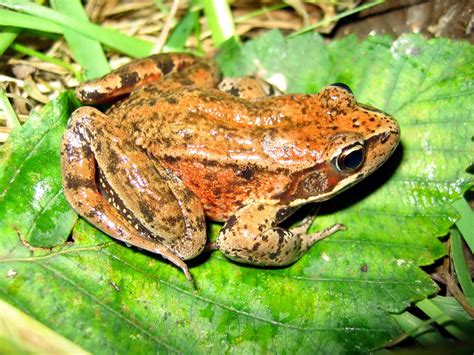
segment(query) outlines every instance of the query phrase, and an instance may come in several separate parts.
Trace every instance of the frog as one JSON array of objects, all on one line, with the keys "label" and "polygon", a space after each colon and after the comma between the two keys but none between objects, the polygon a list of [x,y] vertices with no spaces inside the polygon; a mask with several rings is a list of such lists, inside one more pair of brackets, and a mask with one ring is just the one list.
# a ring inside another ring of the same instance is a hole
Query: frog
[{"label": "frog", "polygon": [[[274,86],[257,77],[225,78],[213,62],[186,53],[166,53],[135,60],[97,79],[82,83],[76,90],[76,96],[85,105],[75,110],[70,117],[61,145],[62,186],[67,201],[86,220],[110,236],[126,244],[158,255],[180,268],[189,281],[194,281],[186,262],[206,251],[218,250],[228,258],[239,263],[268,267],[279,267],[294,264],[317,242],[347,227],[339,223],[315,232],[307,232],[315,216],[310,213],[300,225],[285,227],[281,224],[304,205],[328,200],[357,183],[379,168],[393,153],[400,141],[400,128],[395,118],[375,108],[357,102],[351,89],[343,83],[328,85],[315,94],[283,93]],[[206,220],[222,222],[222,227],[215,241],[207,241]],[[103,113],[93,105],[110,105]]]}]

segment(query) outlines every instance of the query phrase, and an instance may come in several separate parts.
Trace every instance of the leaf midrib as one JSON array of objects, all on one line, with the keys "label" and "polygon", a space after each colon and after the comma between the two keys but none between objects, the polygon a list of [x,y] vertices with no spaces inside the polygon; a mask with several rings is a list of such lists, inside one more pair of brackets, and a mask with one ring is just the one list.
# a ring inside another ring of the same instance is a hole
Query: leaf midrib
[{"label": "leaf midrib", "polygon": [[58,119],[53,124],[50,128],[48,128],[37,142],[33,147],[27,156],[22,162],[18,168],[17,168],[12,177],[8,182],[4,189],[0,194],[0,199],[4,198],[9,188],[14,182],[24,167],[29,161],[34,154],[39,148],[43,142],[46,138],[50,131],[57,128],[59,124],[63,119],[62,115],[58,115]]}]

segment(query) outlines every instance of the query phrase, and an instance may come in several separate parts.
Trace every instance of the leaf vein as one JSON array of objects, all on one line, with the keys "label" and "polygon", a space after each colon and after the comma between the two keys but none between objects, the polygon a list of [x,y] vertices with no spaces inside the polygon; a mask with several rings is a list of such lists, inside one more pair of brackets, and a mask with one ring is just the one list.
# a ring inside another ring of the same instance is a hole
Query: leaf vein
[{"label": "leaf vein", "polygon": [[33,147],[29,153],[26,157],[22,162],[6,185],[4,189],[0,194],[0,198],[3,198],[7,192],[9,187],[15,180],[18,176],[26,164],[33,155],[38,150],[42,143],[46,138],[49,132],[51,131],[58,126],[61,121],[61,116],[59,115],[58,119],[50,128],[49,127]]},{"label": "leaf vein", "polygon": [[178,352],[178,350],[167,343],[164,340],[160,339],[153,334],[146,330],[144,326],[139,322],[137,320],[133,321],[129,319],[113,308],[106,304],[83,288],[78,284],[73,281],[57,270],[46,265],[45,263],[39,262],[38,265],[44,268],[61,279],[68,283],[83,294],[118,318],[121,319],[144,334],[145,334],[158,343],[162,345],[171,351]]},{"label": "leaf vein", "polygon": [[156,275],[151,275],[144,271],[135,267],[127,262],[123,260],[116,255],[104,250],[100,251],[106,253],[110,256],[114,257],[114,259],[128,267],[142,274],[148,278],[152,278],[166,286],[172,288],[176,291],[182,294],[220,308],[238,315],[243,316],[279,327],[301,331],[332,331],[345,332],[348,330],[352,330],[372,332],[387,332],[387,329],[364,327],[303,327],[291,324],[285,323],[259,316],[251,314],[245,311],[239,310],[233,307],[219,303],[209,298],[195,294],[161,279],[156,279]]}]

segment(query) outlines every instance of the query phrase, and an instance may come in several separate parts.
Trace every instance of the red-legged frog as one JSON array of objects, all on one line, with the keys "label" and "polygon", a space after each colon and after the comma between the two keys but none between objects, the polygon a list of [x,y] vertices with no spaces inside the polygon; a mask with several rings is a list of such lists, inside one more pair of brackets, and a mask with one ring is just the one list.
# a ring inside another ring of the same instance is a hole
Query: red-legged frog
[{"label": "red-legged frog", "polygon": [[190,55],[177,53],[158,55],[132,62],[97,80],[82,84],[75,93],[83,103],[94,104],[115,101],[105,114],[90,105],[79,108],[72,114],[62,144],[63,187],[67,200],[80,215],[109,235],[126,243],[160,255],[182,269],[188,279],[192,278],[184,261],[196,257],[207,247],[205,218],[225,222],[213,246],[229,258],[244,263],[268,266],[279,266],[294,263],[317,241],[344,227],[338,224],[316,233],[307,233],[308,222],[290,230],[278,226],[302,205],[327,200],[361,180],[375,170],[389,158],[399,142],[399,127],[394,118],[378,110],[357,103],[350,89],[343,84],[333,84],[312,95],[302,94],[280,95],[274,87],[255,78],[221,79],[216,67]]}]

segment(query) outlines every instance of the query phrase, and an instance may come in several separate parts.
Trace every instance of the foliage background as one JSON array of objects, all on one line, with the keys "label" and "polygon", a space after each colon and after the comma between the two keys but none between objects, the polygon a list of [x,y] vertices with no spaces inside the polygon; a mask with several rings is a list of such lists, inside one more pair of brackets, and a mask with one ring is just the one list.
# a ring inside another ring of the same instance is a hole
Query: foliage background
[{"label": "foliage background", "polygon": [[[193,290],[179,271],[156,256],[125,247],[79,220],[64,200],[60,187],[59,142],[69,115],[76,103],[67,92],[48,105],[40,115],[34,113],[22,128],[14,131],[0,152],[0,297],[90,351],[119,352],[205,352],[209,350],[247,352],[366,352],[380,347],[404,333],[400,323],[392,314],[402,312],[412,303],[435,293],[439,288],[419,266],[429,265],[447,252],[438,237],[446,234],[458,215],[450,205],[472,185],[472,176],[465,171],[472,159],[473,87],[472,46],[443,39],[425,40],[421,36],[407,35],[393,41],[387,37],[373,37],[361,42],[352,36],[326,44],[319,35],[309,34],[287,39],[278,32],[271,32],[243,45],[231,41],[225,44],[217,59],[225,74],[230,76],[256,73],[279,84],[289,92],[316,92],[325,85],[343,81],[352,88],[358,100],[392,114],[399,120],[402,131],[402,144],[388,164],[365,181],[325,204],[313,227],[319,229],[336,222],[346,223],[349,229],[315,245],[302,259],[290,267],[277,269],[254,268],[233,263],[218,253],[202,256],[190,263],[198,290]],[[219,226],[210,225],[214,237]]]}]

